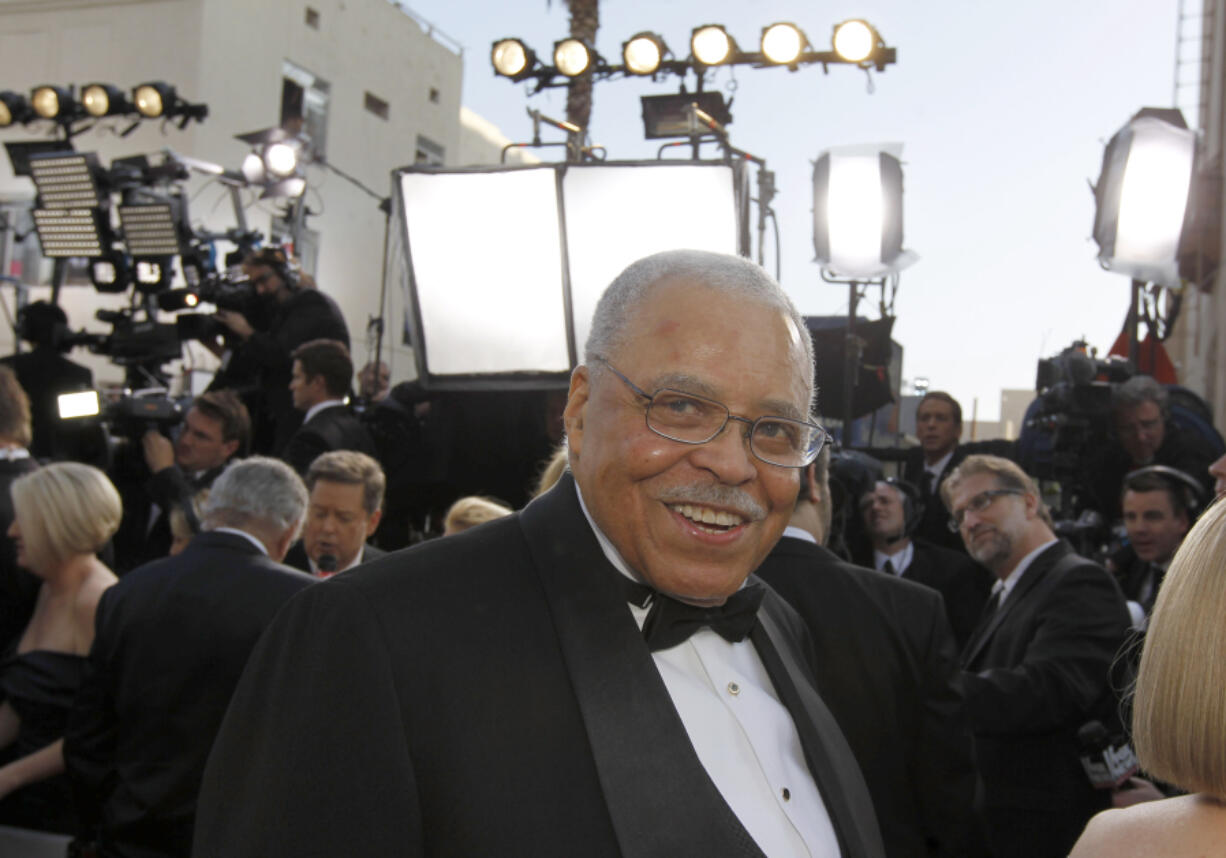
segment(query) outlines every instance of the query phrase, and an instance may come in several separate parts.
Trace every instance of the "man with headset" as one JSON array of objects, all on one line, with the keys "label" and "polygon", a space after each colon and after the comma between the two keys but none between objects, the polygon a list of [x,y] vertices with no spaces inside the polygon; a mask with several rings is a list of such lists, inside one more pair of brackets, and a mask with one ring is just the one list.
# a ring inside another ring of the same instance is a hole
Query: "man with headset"
[{"label": "man with headset", "polygon": [[267,330],[257,330],[244,314],[231,310],[218,310],[217,317],[240,343],[230,357],[225,370],[236,364],[255,373],[256,386],[246,389],[244,398],[252,415],[254,435],[253,450],[258,453],[278,453],[301,423],[302,414],[294,409],[288,387],[291,378],[293,350],[303,343],[317,339],[339,340],[348,347],[350,341],[347,326],[339,308],[331,297],[318,290],[308,276],[303,275],[280,248],[266,247],[248,254],[243,263],[244,270],[268,311],[269,324]]},{"label": "man with headset", "polygon": [[865,530],[872,542],[872,556],[860,557],[860,562],[880,571],[899,576],[937,590],[943,597],[948,618],[958,646],[962,647],[973,630],[987,600],[993,582],[989,572],[964,554],[943,548],[911,536],[924,514],[917,489],[905,481],[890,479],[879,481],[860,498],[859,505]]}]

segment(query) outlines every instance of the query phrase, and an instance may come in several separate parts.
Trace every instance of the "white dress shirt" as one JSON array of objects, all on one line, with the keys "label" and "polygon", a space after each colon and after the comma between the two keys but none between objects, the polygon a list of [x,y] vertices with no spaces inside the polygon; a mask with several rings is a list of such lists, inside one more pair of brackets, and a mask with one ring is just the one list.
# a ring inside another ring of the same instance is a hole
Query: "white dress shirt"
[{"label": "white dress shirt", "polygon": [[999,580],[995,583],[991,591],[990,598],[1000,593],[998,607],[1003,604],[1032,563],[1036,557],[1048,548],[1057,543],[1059,539],[1053,539],[1044,543],[1022,558],[1016,566],[1005,579]]},{"label": "white dress shirt", "polygon": [[311,418],[324,409],[336,406],[343,406],[345,403],[343,399],[329,399],[316,404],[308,409],[303,418],[303,424],[307,423]]},{"label": "white dress shirt", "polygon": [[[709,628],[702,628],[681,644],[651,654],[700,761],[716,788],[761,850],[771,858],[840,856],[840,849],[828,811],[806,763],[799,735],[787,709],[780,701],[752,642],[730,643]],[[580,505],[606,557],[624,576],[639,581],[591,517],[579,494]],[[641,629],[649,610],[627,603],[627,607]]]},{"label": "white dress shirt", "polygon": [[913,560],[914,552],[914,545],[909,540],[904,548],[893,554],[887,554],[878,550],[874,550],[874,568],[880,571],[884,569],[887,562],[891,563],[894,574],[901,577]]}]

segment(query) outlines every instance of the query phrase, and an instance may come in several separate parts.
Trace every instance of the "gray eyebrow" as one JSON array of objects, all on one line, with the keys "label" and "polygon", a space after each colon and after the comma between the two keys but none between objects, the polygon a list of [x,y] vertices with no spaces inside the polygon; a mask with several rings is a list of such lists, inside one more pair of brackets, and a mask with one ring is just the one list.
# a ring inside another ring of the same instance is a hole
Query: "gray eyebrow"
[{"label": "gray eyebrow", "polygon": [[[722,403],[718,391],[706,381],[691,374],[674,372],[653,377],[651,386],[643,388],[654,394],[662,388],[670,388],[702,396]],[[809,421],[810,417],[797,408],[794,404],[786,400],[766,399],[759,402],[767,416],[779,416],[802,421]]]}]

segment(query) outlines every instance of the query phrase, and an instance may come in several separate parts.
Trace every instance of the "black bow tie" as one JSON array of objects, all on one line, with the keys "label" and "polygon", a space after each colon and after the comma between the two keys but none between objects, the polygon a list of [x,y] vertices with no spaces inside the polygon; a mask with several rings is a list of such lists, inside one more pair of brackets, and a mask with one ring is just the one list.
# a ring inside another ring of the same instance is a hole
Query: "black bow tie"
[{"label": "black bow tie", "polygon": [[620,575],[624,582],[628,601],[640,607],[650,606],[642,631],[651,652],[670,648],[685,641],[695,632],[704,626],[709,627],[729,642],[739,642],[746,638],[754,626],[765,589],[760,583],[754,583],[740,589],[719,606],[702,607],[682,602]]}]

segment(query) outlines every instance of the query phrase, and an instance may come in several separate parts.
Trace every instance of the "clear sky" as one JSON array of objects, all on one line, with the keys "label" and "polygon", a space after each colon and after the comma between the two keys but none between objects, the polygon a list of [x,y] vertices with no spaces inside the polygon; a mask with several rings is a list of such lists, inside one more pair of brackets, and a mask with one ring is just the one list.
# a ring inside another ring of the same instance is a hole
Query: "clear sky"
[{"label": "clear sky", "polygon": [[[732,143],[767,159],[780,187],[775,203],[782,231],[782,282],[806,315],[846,313],[847,289],[820,281],[811,240],[811,163],[826,147],[857,143],[902,142],[905,174],[905,244],[921,258],[902,275],[894,337],[904,348],[903,378],[928,377],[933,389],[947,389],[961,400],[968,415],[977,396],[980,419],[997,419],[1000,389],[1032,387],[1036,361],[1083,337],[1105,353],[1121,329],[1128,303],[1128,279],[1099,270],[1091,234],[1094,206],[1088,182],[1097,178],[1104,142],[1141,107],[1173,104],[1178,0],[928,0],[874,0],[865,3],[737,2],[730,0],[604,1],[596,48],[611,62],[619,62],[622,41],[642,29],[660,33],[676,55],[686,56],[691,27],[722,22],[745,50],[756,50],[761,28],[781,19],[799,24],[819,50],[827,47],[832,25],[849,17],[864,17],[898,50],[898,63],[873,76],[870,94],[865,73],[850,67],[784,69],[719,71],[707,87],[734,92]],[[528,98],[528,86],[494,76],[489,63],[490,44],[499,37],[519,36],[545,58],[567,33],[567,12],[558,0],[413,0],[406,5],[465,47],[463,103],[519,141],[531,138],[527,107],[564,118],[565,90],[556,89]],[[616,80],[596,84],[591,136],[617,159],[654,157],[658,144],[643,140],[638,96],[677,91],[677,77],[658,81]]]}]

